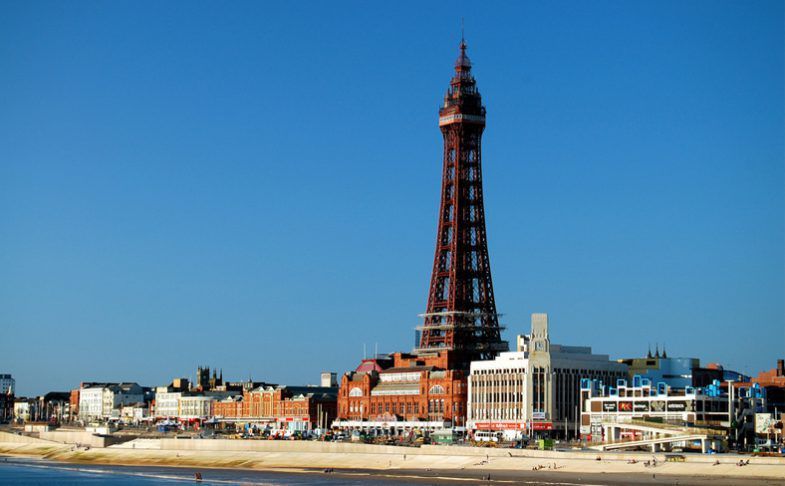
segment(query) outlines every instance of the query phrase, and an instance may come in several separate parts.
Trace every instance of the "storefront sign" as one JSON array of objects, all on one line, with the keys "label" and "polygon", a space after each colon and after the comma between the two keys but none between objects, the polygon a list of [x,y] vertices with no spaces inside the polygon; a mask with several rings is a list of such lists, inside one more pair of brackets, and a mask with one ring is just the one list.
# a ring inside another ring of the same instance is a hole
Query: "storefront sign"
[{"label": "storefront sign", "polygon": [[617,403],[615,402],[603,402],[603,411],[606,412],[616,412],[617,410]]},{"label": "storefront sign", "polygon": [[511,430],[521,430],[525,429],[525,422],[495,421],[491,422],[476,422],[474,427],[478,430],[488,431]]},{"label": "storefront sign", "polygon": [[632,402],[619,402],[618,407],[618,411],[621,412],[632,412],[633,410],[633,406]]},{"label": "storefront sign", "polygon": [[543,431],[552,430],[553,426],[552,422],[532,422],[531,425],[531,429],[534,431]]}]

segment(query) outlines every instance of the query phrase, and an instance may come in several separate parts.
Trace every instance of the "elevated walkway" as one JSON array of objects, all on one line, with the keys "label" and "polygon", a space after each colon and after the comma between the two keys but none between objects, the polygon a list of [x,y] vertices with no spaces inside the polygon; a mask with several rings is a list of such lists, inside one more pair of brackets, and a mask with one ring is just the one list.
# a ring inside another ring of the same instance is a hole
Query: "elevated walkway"
[{"label": "elevated walkway", "polygon": [[645,447],[650,447],[656,452],[656,445],[701,441],[702,450],[707,453],[708,447],[707,442],[714,442],[711,438],[705,435],[678,435],[633,441],[613,442],[599,445],[592,448],[603,451],[619,450],[623,449]]},{"label": "elevated walkway", "polygon": [[[684,427],[668,424],[636,420],[624,423],[610,422],[603,422],[602,426],[606,433],[606,437],[612,438],[608,442],[592,446],[592,449],[604,451],[649,447],[652,452],[657,452],[664,446],[671,446],[675,444],[700,442],[702,452],[708,452],[708,448],[720,449],[724,442],[725,432],[717,429],[704,429],[692,427]],[[634,440],[615,440],[617,433],[622,430],[639,432],[650,437],[644,439]]]}]

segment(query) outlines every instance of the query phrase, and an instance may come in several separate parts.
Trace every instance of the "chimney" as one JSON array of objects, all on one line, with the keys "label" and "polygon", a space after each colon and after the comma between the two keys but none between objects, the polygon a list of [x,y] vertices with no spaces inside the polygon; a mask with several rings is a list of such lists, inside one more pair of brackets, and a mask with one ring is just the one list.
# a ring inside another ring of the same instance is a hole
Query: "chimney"
[{"label": "chimney", "polygon": [[777,371],[776,375],[780,377],[785,376],[785,359],[778,359],[777,362]]}]

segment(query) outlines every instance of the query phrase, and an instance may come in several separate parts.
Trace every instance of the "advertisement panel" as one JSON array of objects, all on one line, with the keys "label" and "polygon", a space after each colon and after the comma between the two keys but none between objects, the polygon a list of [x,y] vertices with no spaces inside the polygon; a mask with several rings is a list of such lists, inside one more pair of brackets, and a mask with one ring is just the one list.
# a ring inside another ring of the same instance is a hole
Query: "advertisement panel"
[{"label": "advertisement panel", "polygon": [[694,403],[691,401],[667,401],[667,411],[681,412],[688,411],[693,411]]},{"label": "advertisement panel", "polygon": [[665,402],[661,400],[651,401],[651,411],[654,412],[661,412],[665,411]]},{"label": "advertisement panel", "polygon": [[755,434],[766,434],[773,423],[772,414],[770,413],[755,413]]},{"label": "advertisement panel", "polygon": [[643,401],[637,401],[633,403],[633,411],[636,412],[648,412],[649,410],[649,402]]},{"label": "advertisement panel", "polygon": [[604,412],[616,412],[617,410],[617,403],[615,402],[603,402],[603,407],[602,407]]},{"label": "advertisement panel", "polygon": [[546,413],[544,412],[533,412],[532,415],[532,419],[535,420],[544,420],[546,417]]},{"label": "advertisement panel", "polygon": [[618,411],[621,412],[632,412],[633,410],[633,403],[631,402],[625,401],[623,402],[619,402],[618,407]]}]

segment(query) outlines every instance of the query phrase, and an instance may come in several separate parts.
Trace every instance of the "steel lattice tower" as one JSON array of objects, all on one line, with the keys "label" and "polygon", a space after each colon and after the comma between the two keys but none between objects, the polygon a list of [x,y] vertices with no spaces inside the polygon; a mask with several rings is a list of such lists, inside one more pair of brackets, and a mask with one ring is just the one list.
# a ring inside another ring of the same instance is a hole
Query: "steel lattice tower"
[{"label": "steel lattice tower", "polygon": [[439,112],[439,124],[444,143],[442,187],[435,256],[426,312],[423,325],[418,327],[421,332],[419,347],[416,352],[450,351],[451,366],[467,368],[471,360],[490,359],[508,348],[507,343],[502,341],[494,297],[487,245],[482,186],[481,159],[481,139],[485,124],[486,111],[471,72],[471,64],[466,54],[466,43],[461,40],[460,53],[455,65],[455,72]]}]

